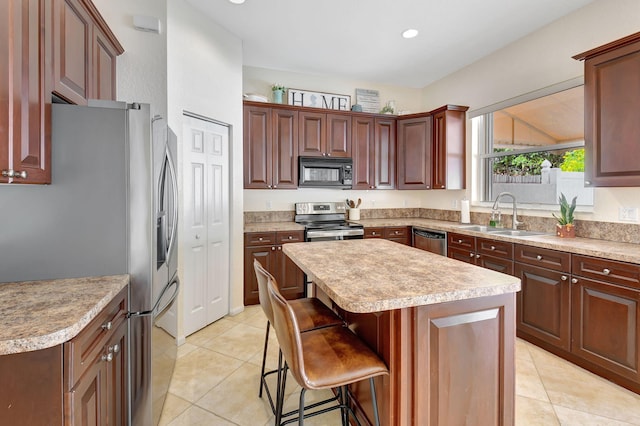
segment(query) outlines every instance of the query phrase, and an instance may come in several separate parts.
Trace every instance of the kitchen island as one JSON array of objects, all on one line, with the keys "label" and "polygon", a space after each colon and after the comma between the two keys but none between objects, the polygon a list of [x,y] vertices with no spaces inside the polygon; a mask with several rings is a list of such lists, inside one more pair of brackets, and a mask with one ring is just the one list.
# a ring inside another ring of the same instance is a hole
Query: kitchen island
[{"label": "kitchen island", "polygon": [[[381,239],[354,240],[285,244],[283,250],[308,276],[318,290],[318,296],[334,307],[344,318],[352,329],[375,350],[388,365],[391,375],[377,378],[376,385],[382,425],[448,425],[453,424],[514,425],[515,373],[515,293],[520,290],[520,282],[517,278]],[[368,383],[353,385],[355,411],[361,419],[373,419]]]}]

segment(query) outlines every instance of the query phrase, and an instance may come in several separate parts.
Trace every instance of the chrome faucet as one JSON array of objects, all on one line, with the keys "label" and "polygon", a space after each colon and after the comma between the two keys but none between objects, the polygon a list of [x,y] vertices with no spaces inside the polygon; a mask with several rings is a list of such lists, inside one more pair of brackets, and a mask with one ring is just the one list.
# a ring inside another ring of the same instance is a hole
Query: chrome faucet
[{"label": "chrome faucet", "polygon": [[497,210],[499,201],[500,201],[501,197],[506,196],[511,197],[512,201],[513,208],[513,212],[512,229],[517,231],[519,225],[524,223],[517,220],[517,212],[516,199],[514,195],[508,192],[502,192],[497,196],[493,205],[492,210]]}]

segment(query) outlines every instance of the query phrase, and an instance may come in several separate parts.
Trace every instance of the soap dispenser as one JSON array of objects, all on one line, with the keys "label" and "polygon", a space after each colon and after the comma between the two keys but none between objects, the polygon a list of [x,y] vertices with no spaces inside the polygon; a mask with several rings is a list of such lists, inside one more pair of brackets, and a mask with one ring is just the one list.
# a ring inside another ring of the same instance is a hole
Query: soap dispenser
[{"label": "soap dispenser", "polygon": [[492,210],[489,226],[492,227],[500,228],[502,227],[501,220],[501,211],[499,210]]}]

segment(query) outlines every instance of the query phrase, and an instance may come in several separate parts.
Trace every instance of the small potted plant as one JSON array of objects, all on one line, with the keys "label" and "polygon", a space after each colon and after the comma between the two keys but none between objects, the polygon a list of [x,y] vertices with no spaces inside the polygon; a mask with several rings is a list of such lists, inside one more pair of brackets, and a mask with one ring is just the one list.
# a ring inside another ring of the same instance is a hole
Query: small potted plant
[{"label": "small potted plant", "polygon": [[279,84],[273,84],[272,86],[273,98],[274,103],[282,104],[283,100],[282,101],[283,94],[286,89],[285,87]]},{"label": "small potted plant", "polygon": [[576,206],[577,195],[575,196],[570,204],[562,192],[559,198],[560,211],[560,215],[556,216],[553,212],[552,214],[558,222],[556,226],[556,235],[563,238],[571,238],[575,237],[574,215],[573,216]]}]

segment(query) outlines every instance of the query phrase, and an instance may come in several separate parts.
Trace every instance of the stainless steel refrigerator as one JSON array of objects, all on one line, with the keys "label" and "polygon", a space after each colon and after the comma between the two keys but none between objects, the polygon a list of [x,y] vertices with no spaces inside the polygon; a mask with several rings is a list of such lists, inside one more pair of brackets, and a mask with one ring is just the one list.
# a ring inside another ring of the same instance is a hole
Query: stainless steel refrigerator
[{"label": "stainless steel refrigerator", "polygon": [[176,138],[168,129],[164,119],[150,116],[149,105],[94,101],[90,106],[52,105],[52,185],[0,185],[0,204],[3,208],[0,243],[0,281],[4,282],[119,274],[130,273],[129,302],[129,360],[128,389],[131,424],[147,426],[158,422],[175,362],[177,348],[174,337],[178,323],[172,306],[179,289],[177,274],[177,194],[175,162]]}]

